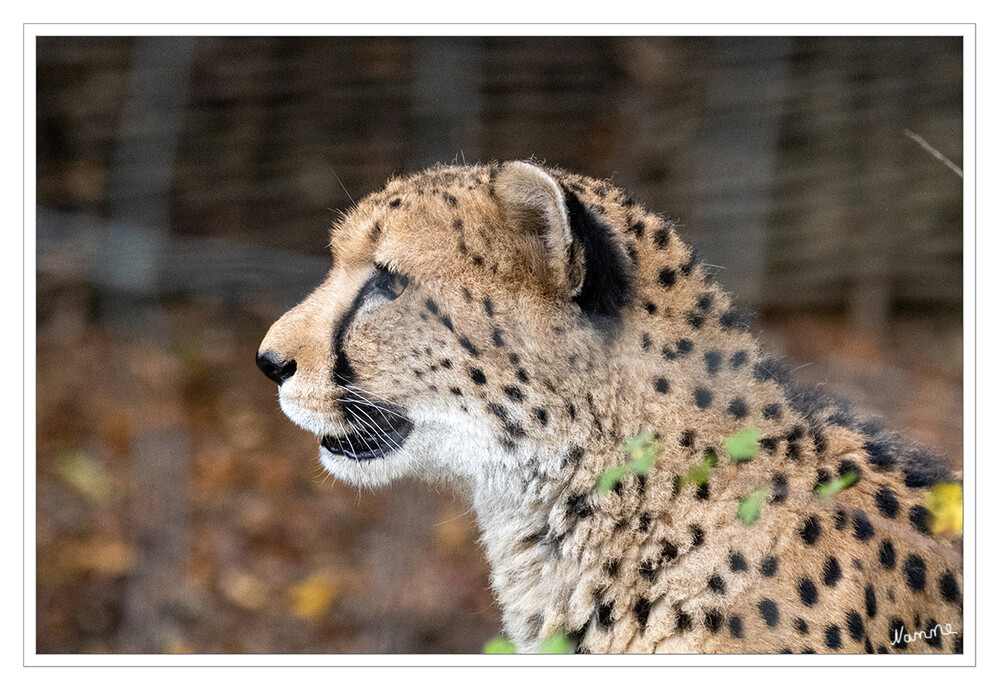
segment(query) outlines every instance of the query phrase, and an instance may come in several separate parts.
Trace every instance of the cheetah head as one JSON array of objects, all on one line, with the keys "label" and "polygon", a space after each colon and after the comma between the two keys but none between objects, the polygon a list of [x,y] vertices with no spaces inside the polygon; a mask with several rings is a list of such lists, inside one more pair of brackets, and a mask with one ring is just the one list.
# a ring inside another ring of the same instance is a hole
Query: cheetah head
[{"label": "cheetah head", "polygon": [[441,167],[390,182],[385,189],[362,200],[331,231],[332,266],[323,284],[272,326],[258,349],[257,364],[279,387],[281,408],[295,423],[319,436],[321,462],[333,475],[360,485],[378,485],[402,476],[480,481],[497,473],[538,473],[557,465],[571,436],[578,411],[567,392],[595,389],[602,375],[594,353],[605,346],[631,290],[630,262],[624,241],[586,211],[559,173],[522,161],[498,165]]}]

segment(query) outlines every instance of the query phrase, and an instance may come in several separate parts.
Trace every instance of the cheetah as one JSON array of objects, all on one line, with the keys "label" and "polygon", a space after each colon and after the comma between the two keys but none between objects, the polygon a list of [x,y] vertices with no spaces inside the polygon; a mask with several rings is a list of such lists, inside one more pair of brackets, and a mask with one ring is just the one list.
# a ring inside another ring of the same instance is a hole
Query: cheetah
[{"label": "cheetah", "polygon": [[[561,634],[581,653],[962,653],[962,566],[959,548],[933,532],[925,502],[930,487],[953,479],[939,457],[817,392],[795,386],[782,364],[761,351],[749,313],[734,305],[669,219],[649,211],[613,185],[525,160],[465,166],[441,166],[398,179],[356,204],[331,230],[332,269],[320,287],[271,326],[258,350],[257,364],[279,387],[280,406],[290,419],[319,437],[321,462],[332,475],[360,486],[377,486],[408,475],[451,484],[473,504],[506,634],[521,652],[537,652],[545,640]],[[650,433],[658,450],[646,472],[620,472],[609,491],[600,478],[626,461],[622,445]],[[736,463],[725,443],[747,429],[756,431],[758,451]],[[739,518],[740,508],[754,494],[761,499],[752,523]],[[684,480],[711,459],[700,481]],[[838,491],[820,498],[815,487],[838,486]]]}]

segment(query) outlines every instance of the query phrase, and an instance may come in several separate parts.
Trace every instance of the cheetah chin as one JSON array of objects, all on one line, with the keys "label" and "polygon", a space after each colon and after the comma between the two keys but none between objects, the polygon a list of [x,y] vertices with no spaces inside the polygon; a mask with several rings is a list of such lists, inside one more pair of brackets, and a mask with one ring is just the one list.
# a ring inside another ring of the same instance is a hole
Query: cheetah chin
[{"label": "cheetah chin", "polygon": [[351,208],[331,230],[332,268],[320,287],[271,326],[258,350],[257,365],[279,388],[280,405],[290,419],[320,438],[320,460],[328,472],[358,486],[377,486],[408,475],[451,484],[474,508],[506,632],[520,651],[539,652],[553,636],[564,636],[578,653],[963,653],[963,572],[960,545],[936,531],[927,503],[935,485],[957,481],[942,459],[840,401],[796,385],[782,364],[762,351],[753,320],[713,279],[711,268],[680,238],[675,224],[608,183],[520,160],[501,164],[437,167],[390,183]]}]

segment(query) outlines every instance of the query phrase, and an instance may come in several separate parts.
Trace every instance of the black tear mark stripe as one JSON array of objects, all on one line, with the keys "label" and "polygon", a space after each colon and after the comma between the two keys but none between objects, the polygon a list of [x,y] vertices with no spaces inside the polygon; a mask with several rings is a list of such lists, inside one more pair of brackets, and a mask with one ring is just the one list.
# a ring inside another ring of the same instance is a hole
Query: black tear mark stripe
[{"label": "black tear mark stripe", "polygon": [[343,348],[346,334],[350,326],[362,304],[369,287],[380,277],[377,271],[361,286],[351,303],[350,307],[346,310],[334,328],[331,343],[331,354],[334,362],[331,374],[332,382],[338,385],[345,385],[352,384],[356,379],[356,374]]}]

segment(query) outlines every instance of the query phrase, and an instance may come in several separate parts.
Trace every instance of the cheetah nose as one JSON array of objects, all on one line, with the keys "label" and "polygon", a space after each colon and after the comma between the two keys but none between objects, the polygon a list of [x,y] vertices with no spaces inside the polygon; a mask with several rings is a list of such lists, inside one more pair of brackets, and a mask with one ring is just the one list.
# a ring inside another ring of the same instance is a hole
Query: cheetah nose
[{"label": "cheetah nose", "polygon": [[295,360],[283,360],[277,354],[269,350],[257,355],[256,359],[256,363],[259,369],[270,379],[280,385],[293,375],[296,371],[297,367]]}]

